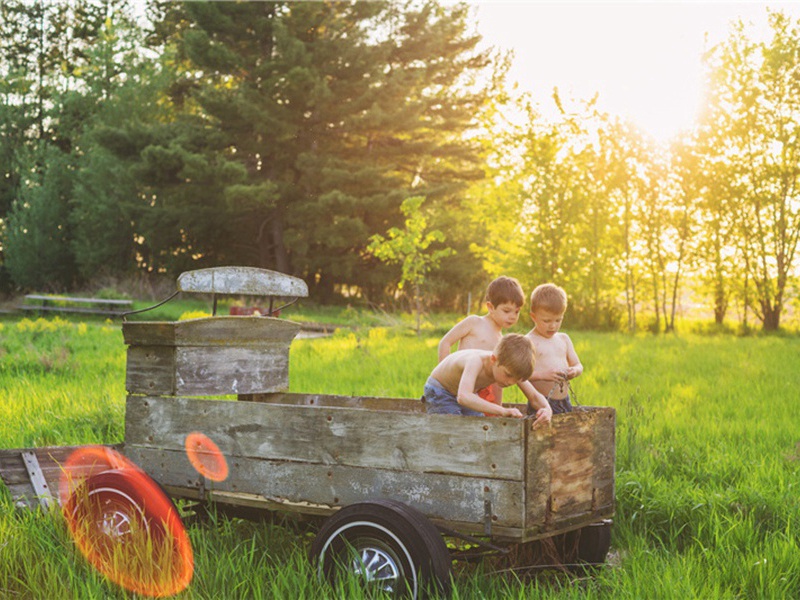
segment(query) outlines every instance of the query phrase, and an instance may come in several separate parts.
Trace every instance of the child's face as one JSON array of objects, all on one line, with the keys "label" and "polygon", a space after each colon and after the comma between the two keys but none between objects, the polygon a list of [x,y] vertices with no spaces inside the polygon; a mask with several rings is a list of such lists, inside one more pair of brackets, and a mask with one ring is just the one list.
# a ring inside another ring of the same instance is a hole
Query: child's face
[{"label": "child's face", "polygon": [[518,384],[521,380],[510,373],[508,369],[502,365],[497,364],[495,356],[492,364],[493,374],[493,378],[498,385],[503,388]]},{"label": "child's face", "polygon": [[552,338],[559,330],[563,320],[563,313],[555,313],[545,309],[538,309],[530,313],[531,318],[535,326],[535,332],[542,337],[547,338]]},{"label": "child's face", "polygon": [[510,302],[499,304],[496,308],[491,302],[487,302],[487,307],[490,318],[502,329],[508,328],[516,324],[519,318],[521,307],[513,303]]}]

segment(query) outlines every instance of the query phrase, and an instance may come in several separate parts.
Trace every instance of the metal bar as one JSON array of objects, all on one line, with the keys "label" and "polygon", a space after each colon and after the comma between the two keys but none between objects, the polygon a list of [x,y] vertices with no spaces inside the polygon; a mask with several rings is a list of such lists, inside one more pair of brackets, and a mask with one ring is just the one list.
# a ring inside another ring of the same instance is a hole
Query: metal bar
[{"label": "metal bar", "polygon": [[38,459],[35,453],[31,451],[23,451],[21,454],[33,488],[41,506],[46,509],[50,508],[54,499],[40,467]]}]

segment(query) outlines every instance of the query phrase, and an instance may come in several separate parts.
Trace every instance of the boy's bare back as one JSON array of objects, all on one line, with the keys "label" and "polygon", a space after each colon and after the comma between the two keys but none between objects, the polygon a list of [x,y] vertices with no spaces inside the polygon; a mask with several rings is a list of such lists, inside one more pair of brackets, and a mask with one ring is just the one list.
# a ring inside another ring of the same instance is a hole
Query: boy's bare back
[{"label": "boy's bare back", "polygon": [[442,339],[439,345],[439,361],[443,360],[449,353],[453,344],[458,343],[458,350],[476,349],[492,351],[502,337],[502,330],[498,328],[493,320],[487,315],[482,316],[470,315],[455,325]]}]

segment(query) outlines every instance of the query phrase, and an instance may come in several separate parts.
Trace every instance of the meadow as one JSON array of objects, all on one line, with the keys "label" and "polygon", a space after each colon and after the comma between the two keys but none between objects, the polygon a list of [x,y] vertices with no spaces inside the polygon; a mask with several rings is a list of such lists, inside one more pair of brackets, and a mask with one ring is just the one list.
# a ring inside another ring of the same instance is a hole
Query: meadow
[{"label": "meadow", "polygon": [[[534,573],[493,572],[491,566],[457,567],[453,598],[797,598],[800,582],[800,409],[795,393],[800,389],[800,337],[792,335],[751,336],[683,334],[655,336],[569,331],[587,371],[574,384],[580,403],[617,408],[616,512],[608,566],[580,575],[553,570]],[[124,436],[125,352],[119,323],[96,320],[4,318],[0,322],[0,448],[121,442]],[[211,520],[188,527],[197,562],[194,580],[181,598],[359,598],[355,589],[328,589],[315,581],[305,557],[312,535],[299,529],[212,515]],[[385,327],[350,314],[359,328],[338,330],[332,337],[296,340],[292,345],[290,368],[291,391],[417,397],[435,360],[437,341],[446,329],[433,327],[417,337],[404,325]],[[0,491],[0,598],[126,598],[134,596],[103,580],[75,551],[59,514],[16,512],[5,490]]]}]

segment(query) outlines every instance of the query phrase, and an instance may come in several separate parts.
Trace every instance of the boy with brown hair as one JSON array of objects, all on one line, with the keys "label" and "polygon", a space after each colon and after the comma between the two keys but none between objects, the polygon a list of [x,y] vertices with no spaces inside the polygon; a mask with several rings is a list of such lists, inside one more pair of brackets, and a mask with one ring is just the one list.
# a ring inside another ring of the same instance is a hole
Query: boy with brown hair
[{"label": "boy with brown hair", "polygon": [[[448,356],[453,345],[458,343],[457,350],[478,349],[492,351],[502,337],[502,330],[516,324],[525,299],[521,285],[515,278],[500,276],[491,282],[487,288],[486,295],[487,314],[483,316],[471,315],[458,322],[441,340],[438,346],[438,357],[439,363]],[[502,389],[496,384],[479,391],[479,395],[484,399],[499,405],[502,399]]]},{"label": "boy with brown hair", "polygon": [[569,393],[569,381],[582,374],[583,368],[571,340],[567,334],[559,332],[567,306],[567,295],[563,289],[551,283],[546,283],[535,288],[531,295],[530,315],[535,327],[526,335],[535,347],[535,369],[529,380],[537,390],[547,398],[554,414],[564,413],[572,411]]},{"label": "boy with brown hair", "polygon": [[427,412],[434,414],[456,414],[468,416],[480,416],[484,413],[500,416],[523,418],[523,414],[516,408],[507,408],[481,398],[476,391],[495,383],[501,387],[517,385],[528,400],[529,411],[536,411],[534,426],[550,422],[552,411],[543,395],[537,391],[528,380],[534,372],[534,349],[532,343],[525,336],[518,334],[509,334],[502,337],[493,351],[476,349],[460,350],[449,355],[436,366],[425,384],[424,398],[428,405]]}]

